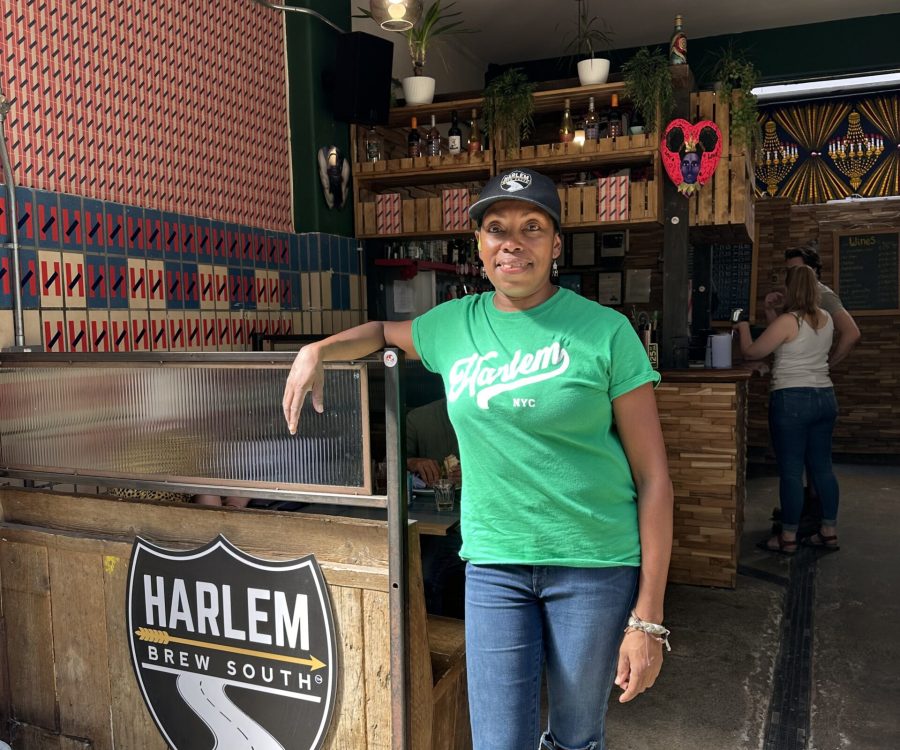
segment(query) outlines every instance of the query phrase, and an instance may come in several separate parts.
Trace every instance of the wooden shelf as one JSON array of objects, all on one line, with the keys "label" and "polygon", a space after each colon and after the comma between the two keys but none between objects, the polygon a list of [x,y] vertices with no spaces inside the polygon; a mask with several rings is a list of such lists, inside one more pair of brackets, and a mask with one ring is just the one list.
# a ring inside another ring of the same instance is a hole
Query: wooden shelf
[{"label": "wooden shelf", "polygon": [[492,166],[492,156],[490,151],[483,151],[474,159],[467,154],[395,159],[378,162],[362,162],[354,165],[354,177],[358,185],[374,190],[383,187],[451,182],[483,181],[490,177]]},{"label": "wooden shelf", "polygon": [[438,122],[450,122],[452,111],[457,111],[460,122],[467,122],[474,107],[478,112],[478,118],[482,117],[484,100],[482,96],[470,98],[422,105],[408,106],[392,108],[389,113],[389,127],[410,127],[411,117],[416,116],[420,127],[430,121],[430,116],[434,114]]},{"label": "wooden shelf", "polygon": [[433,271],[450,275],[457,275],[458,273],[456,265],[446,263],[420,260],[406,258],[390,259],[380,258],[374,260],[374,265],[379,267],[390,268],[399,272],[400,278],[407,280],[413,278],[421,271]]},{"label": "wooden shelf", "polygon": [[542,169],[573,171],[596,166],[613,165],[630,166],[653,163],[656,158],[657,150],[655,143],[656,133],[632,136],[625,136],[614,139],[603,139],[596,143],[587,143],[581,146],[572,143],[566,144],[544,144],[519,148],[517,156],[510,157],[507,152],[498,152],[497,164],[498,172],[521,165]]},{"label": "wooden shelf", "polygon": [[[613,93],[619,94],[620,101],[624,102],[624,83],[617,82],[585,86],[575,86],[567,88],[534,92],[535,113],[562,110],[566,98],[570,99],[572,107],[577,110],[587,107],[588,97],[593,96],[598,106],[609,104]],[[434,114],[438,122],[450,122],[452,110],[457,110],[460,121],[468,121],[472,108],[476,109],[480,120],[483,116],[484,97],[472,97],[450,101],[436,102],[431,104],[397,107],[390,109],[388,127],[409,127],[411,117],[416,116],[420,127],[430,121],[430,116]]]},{"label": "wooden shelf", "polygon": [[645,228],[655,228],[660,226],[661,222],[655,218],[643,218],[621,222],[564,222],[561,226],[562,231],[612,231]]},{"label": "wooden shelf", "polygon": [[466,230],[459,230],[417,231],[392,234],[364,233],[357,233],[355,236],[359,239],[380,239],[387,240],[420,239],[467,236],[471,236],[475,229],[468,229]]},{"label": "wooden shelf", "polygon": [[439,262],[419,260],[410,258],[382,258],[380,259],[375,259],[374,264],[377,266],[392,267],[414,267],[418,270],[432,270],[450,273],[457,273],[456,266],[453,264]]}]

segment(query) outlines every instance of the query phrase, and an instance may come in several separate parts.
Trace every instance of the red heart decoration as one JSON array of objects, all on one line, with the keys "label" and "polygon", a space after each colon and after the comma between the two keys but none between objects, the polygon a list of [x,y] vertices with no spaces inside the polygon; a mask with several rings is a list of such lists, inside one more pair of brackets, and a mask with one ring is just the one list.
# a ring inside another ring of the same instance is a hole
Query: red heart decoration
[{"label": "red heart decoration", "polygon": [[675,119],[668,124],[661,141],[660,150],[666,171],[671,180],[677,185],[679,192],[689,196],[710,179],[718,164],[721,153],[721,132],[714,122],[706,120],[693,124],[683,119]]}]

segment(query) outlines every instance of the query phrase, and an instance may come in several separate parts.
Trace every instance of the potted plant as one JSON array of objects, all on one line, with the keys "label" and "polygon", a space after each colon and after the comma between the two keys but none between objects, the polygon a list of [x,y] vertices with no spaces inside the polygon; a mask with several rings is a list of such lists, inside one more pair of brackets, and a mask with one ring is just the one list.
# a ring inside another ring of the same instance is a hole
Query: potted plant
[{"label": "potted plant", "polygon": [[582,85],[605,83],[609,73],[610,62],[608,58],[595,56],[601,49],[608,49],[611,43],[612,34],[601,17],[597,16],[590,16],[588,12],[588,0],[576,0],[578,7],[575,31],[568,39],[565,49],[569,55],[584,54],[585,58],[578,61],[577,65],[579,80]]},{"label": "potted plant", "polygon": [[533,123],[532,117],[534,109],[533,94],[535,87],[520,68],[510,68],[492,80],[485,89],[483,110],[485,125],[495,144],[508,150],[518,150],[522,140],[529,137]]},{"label": "potted plant", "polygon": [[713,77],[720,95],[730,103],[731,122],[730,127],[732,142],[753,149],[761,140],[761,133],[758,118],[758,101],[752,90],[759,82],[759,73],[752,61],[747,57],[745,52],[730,44],[718,52],[713,69]]},{"label": "potted plant", "polygon": [[[452,10],[456,2],[450,2],[442,5],[441,0],[435,0],[414,26],[402,33],[406,38],[413,69],[413,76],[402,79],[404,97],[408,105],[432,103],[434,94],[435,82],[434,78],[423,75],[427,52],[431,43],[437,38],[454,34],[473,33],[474,30],[465,28],[462,20],[454,20],[462,15],[462,11]],[[370,10],[358,6],[361,15],[356,17],[374,18]]]},{"label": "potted plant", "polygon": [[625,86],[624,95],[632,104],[639,121],[643,122],[644,131],[652,132],[658,129],[657,117],[667,118],[674,108],[674,89],[669,68],[668,56],[659,48],[650,49],[644,46],[629,60],[622,67],[623,79]]}]

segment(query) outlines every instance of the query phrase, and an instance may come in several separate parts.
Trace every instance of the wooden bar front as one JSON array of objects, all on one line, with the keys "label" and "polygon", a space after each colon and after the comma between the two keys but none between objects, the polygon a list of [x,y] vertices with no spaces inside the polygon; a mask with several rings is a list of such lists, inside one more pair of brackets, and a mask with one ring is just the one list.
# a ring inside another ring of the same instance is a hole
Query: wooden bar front
[{"label": "wooden bar front", "polygon": [[745,484],[747,419],[746,415],[748,370],[695,369],[663,371],[661,383],[656,390],[657,403],[665,441],[675,500],[673,549],[669,577],[669,582],[728,587],[735,587],[740,539],[743,527],[743,508],[746,491]]},{"label": "wooden bar front", "polygon": [[[266,559],[291,559],[315,553],[328,584],[338,635],[339,683],[332,723],[323,748],[355,750],[383,750],[397,746],[391,719],[391,684],[387,522],[261,510],[239,511],[4,488],[0,490],[0,709],[0,735],[18,750],[163,750],[167,747],[145,706],[130,662],[126,624],[126,578],[135,534],[172,549],[197,548],[221,533],[247,553]],[[461,622],[435,617],[429,626],[425,611],[417,525],[409,525],[409,688],[410,748],[460,750],[469,747],[464,646]]]}]

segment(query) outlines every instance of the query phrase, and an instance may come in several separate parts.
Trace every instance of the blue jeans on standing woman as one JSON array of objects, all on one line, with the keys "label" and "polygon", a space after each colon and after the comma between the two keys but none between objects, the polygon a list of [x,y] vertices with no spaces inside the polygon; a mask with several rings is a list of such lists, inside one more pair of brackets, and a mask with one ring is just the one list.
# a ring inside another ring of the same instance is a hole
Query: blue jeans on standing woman
[{"label": "blue jeans on standing woman", "polygon": [[[475,750],[605,750],[604,724],[607,704],[617,666],[619,648],[636,593],[639,571],[637,567],[580,568],[556,566],[503,565],[469,565],[466,570],[466,636],[469,704]],[[546,667],[550,725],[542,737],[540,727],[542,670]]]},{"label": "blue jeans on standing woman", "polygon": [[783,531],[797,532],[804,502],[803,475],[805,466],[810,475],[809,479],[816,489],[822,503],[823,525],[836,526],[839,498],[839,487],[832,468],[832,435],[838,412],[836,399],[833,388],[813,388],[796,387],[773,390],[770,394],[769,409],[769,426],[779,470],[780,480],[779,486]]}]

